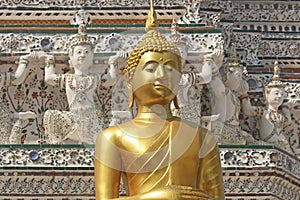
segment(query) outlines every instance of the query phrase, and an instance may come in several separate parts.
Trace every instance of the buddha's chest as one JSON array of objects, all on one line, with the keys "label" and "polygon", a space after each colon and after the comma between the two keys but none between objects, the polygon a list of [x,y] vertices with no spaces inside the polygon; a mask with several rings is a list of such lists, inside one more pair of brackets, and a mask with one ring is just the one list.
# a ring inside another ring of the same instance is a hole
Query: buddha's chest
[{"label": "buddha's chest", "polygon": [[122,144],[123,144],[121,155],[124,167],[127,171],[138,172],[149,172],[160,169],[167,168],[171,171],[175,170],[178,175],[178,171],[187,172],[187,170],[192,168],[196,169],[198,165],[200,147],[198,135],[190,135],[186,134],[181,136],[179,135],[171,137],[162,137],[150,139],[144,139],[131,137],[123,138]]}]

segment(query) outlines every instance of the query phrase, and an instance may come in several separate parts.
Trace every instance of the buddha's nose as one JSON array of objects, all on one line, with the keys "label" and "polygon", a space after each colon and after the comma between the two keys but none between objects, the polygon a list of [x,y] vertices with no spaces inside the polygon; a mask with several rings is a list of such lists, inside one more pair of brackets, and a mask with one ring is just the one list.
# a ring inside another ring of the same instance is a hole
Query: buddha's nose
[{"label": "buddha's nose", "polygon": [[160,79],[164,79],[166,76],[166,71],[163,65],[159,65],[157,68],[156,72],[155,76],[156,74],[156,78]]}]

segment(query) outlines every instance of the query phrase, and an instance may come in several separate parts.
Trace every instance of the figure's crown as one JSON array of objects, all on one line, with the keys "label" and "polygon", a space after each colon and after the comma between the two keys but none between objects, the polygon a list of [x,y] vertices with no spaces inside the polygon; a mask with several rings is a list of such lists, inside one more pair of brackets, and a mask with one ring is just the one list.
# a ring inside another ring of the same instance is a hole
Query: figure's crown
[{"label": "figure's crown", "polygon": [[267,87],[270,88],[285,88],[286,86],[286,84],[280,81],[280,69],[278,63],[278,61],[275,61],[274,64],[274,70],[272,80],[268,83]]},{"label": "figure's crown", "polygon": [[92,49],[93,47],[94,49],[94,44],[95,46],[93,39],[89,36],[87,34],[86,29],[86,25],[87,24],[83,23],[79,25],[78,29],[78,33],[74,36],[72,37],[70,41],[69,46],[70,49],[74,48],[74,46],[83,45],[90,45]]},{"label": "figure's crown", "polygon": [[231,43],[230,47],[229,45],[228,54],[228,58],[226,63],[226,67],[228,68],[235,67],[243,68],[241,64],[238,62],[236,48],[234,43]]},{"label": "figure's crown", "polygon": [[146,28],[145,26],[146,33],[141,40],[130,54],[127,60],[127,63],[125,69],[123,70],[123,74],[125,74],[130,71],[136,68],[142,55],[146,52],[169,52],[174,54],[177,55],[178,59],[178,66],[181,66],[181,62],[180,53],[176,45],[173,43],[167,40],[164,35],[161,34],[158,30],[158,22],[155,10],[154,9],[153,0],[151,0],[150,3],[150,9],[146,23]]},{"label": "figure's crown", "polygon": [[91,17],[89,13],[84,10],[79,10],[70,21],[72,25],[78,25],[78,33],[71,38],[69,44],[68,42],[69,49],[73,49],[75,47],[73,46],[84,45],[90,45],[93,49],[94,47],[96,42],[95,39],[87,35],[87,31],[86,26],[91,23]]}]

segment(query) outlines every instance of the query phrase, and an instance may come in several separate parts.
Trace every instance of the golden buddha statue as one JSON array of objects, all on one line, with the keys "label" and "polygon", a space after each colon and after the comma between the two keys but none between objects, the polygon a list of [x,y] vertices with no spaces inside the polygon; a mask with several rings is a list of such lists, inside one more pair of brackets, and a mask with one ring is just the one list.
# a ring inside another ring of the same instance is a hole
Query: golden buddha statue
[{"label": "golden buddha statue", "polygon": [[[104,130],[97,138],[95,148],[95,158],[94,163],[96,200],[112,199],[137,200],[162,200],[173,199],[177,200],[200,199],[224,199],[224,193],[222,173],[219,157],[219,151],[213,136],[205,129],[200,127],[196,124],[172,116],[170,106],[172,102],[176,103],[176,94],[181,76],[181,57],[176,45],[168,41],[157,31],[157,21],[152,0],[146,28],[147,33],[128,57],[127,64],[123,72],[126,80],[129,92],[129,108],[136,100],[139,111],[133,120]],[[127,197],[119,198],[120,179],[125,177],[129,192]]]}]

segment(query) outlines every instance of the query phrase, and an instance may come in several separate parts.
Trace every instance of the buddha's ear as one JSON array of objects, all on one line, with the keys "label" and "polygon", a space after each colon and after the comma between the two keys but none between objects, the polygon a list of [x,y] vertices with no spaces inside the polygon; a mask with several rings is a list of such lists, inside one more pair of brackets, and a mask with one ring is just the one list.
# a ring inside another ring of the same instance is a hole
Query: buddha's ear
[{"label": "buddha's ear", "polygon": [[126,80],[126,84],[128,91],[128,106],[131,110],[134,104],[134,98],[133,94],[132,79],[134,74],[134,70],[132,70],[124,74],[124,77],[123,75],[125,82]]},{"label": "buddha's ear", "polygon": [[132,109],[134,104],[134,100],[133,91],[132,85],[129,83],[127,83],[128,93],[128,105],[129,109]]},{"label": "buddha's ear", "polygon": [[175,96],[173,100],[174,106],[175,108],[179,110],[180,108],[178,102],[177,96]]}]

